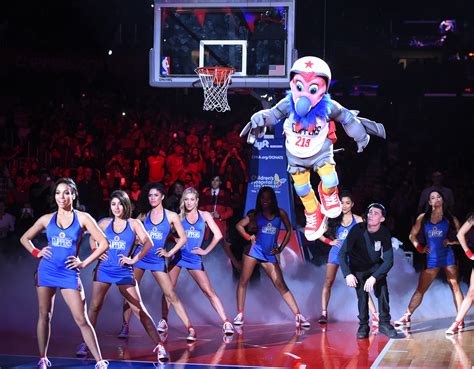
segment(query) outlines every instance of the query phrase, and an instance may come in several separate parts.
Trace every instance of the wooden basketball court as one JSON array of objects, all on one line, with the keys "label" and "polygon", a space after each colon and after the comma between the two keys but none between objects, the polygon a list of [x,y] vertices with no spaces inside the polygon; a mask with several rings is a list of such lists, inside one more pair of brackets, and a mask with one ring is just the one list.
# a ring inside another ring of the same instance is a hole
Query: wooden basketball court
[{"label": "wooden basketball court", "polygon": [[[309,330],[296,329],[291,324],[259,325],[247,325],[237,331],[231,339],[224,339],[219,326],[197,326],[198,340],[192,344],[187,343],[183,332],[172,327],[169,332],[166,344],[171,360],[161,368],[211,368],[215,367],[244,368],[289,368],[298,369],[321,368],[329,369],[346,368],[471,368],[474,357],[474,320],[466,320],[466,330],[460,334],[450,338],[445,337],[444,331],[449,325],[450,319],[414,322],[411,330],[399,330],[399,338],[391,340],[373,330],[370,338],[360,340],[355,337],[357,322],[335,322],[324,326],[314,323]],[[151,342],[141,329],[134,329],[128,339],[118,339],[115,332],[98,332],[103,355],[111,364],[109,368],[140,367],[158,366]],[[23,334],[12,331],[1,331],[2,343],[0,351],[0,368],[33,368],[37,362],[36,339],[34,334]],[[75,357],[74,353],[80,340],[77,332],[63,332],[60,327],[53,327],[49,356],[54,367],[80,368],[93,367],[94,362],[91,358],[81,359]]]}]

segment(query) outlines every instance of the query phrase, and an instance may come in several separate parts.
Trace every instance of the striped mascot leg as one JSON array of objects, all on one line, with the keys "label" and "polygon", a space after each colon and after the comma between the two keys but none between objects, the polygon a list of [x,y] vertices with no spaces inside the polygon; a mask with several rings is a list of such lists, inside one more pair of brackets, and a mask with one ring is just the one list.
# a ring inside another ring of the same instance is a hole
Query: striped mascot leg
[{"label": "striped mascot leg", "polygon": [[295,191],[300,198],[304,206],[305,210],[306,223],[305,228],[305,236],[309,241],[315,240],[322,236],[327,227],[327,218],[322,214],[321,210],[322,208],[317,199],[315,193],[310,184],[310,171],[301,172],[299,171],[292,175],[294,182]]}]

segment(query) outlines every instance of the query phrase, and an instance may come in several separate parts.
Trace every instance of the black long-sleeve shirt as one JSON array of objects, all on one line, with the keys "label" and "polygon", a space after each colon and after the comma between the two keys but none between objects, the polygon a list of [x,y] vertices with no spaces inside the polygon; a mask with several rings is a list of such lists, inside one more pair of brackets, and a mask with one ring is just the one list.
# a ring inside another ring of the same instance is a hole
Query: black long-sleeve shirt
[{"label": "black long-sleeve shirt", "polygon": [[378,280],[386,276],[393,265],[393,251],[391,243],[391,236],[389,231],[385,226],[381,225],[379,230],[373,233],[367,232],[367,223],[358,223],[350,231],[340,250],[338,257],[341,269],[344,277],[355,272],[359,272],[373,270],[372,276]]}]

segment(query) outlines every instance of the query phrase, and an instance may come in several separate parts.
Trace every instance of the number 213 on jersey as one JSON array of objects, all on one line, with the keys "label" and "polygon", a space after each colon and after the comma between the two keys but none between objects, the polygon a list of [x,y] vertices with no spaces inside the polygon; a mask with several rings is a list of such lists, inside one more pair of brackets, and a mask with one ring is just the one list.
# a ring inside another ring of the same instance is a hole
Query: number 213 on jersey
[{"label": "number 213 on jersey", "polygon": [[309,147],[311,142],[311,138],[299,137],[298,137],[296,141],[295,145],[299,147]]}]

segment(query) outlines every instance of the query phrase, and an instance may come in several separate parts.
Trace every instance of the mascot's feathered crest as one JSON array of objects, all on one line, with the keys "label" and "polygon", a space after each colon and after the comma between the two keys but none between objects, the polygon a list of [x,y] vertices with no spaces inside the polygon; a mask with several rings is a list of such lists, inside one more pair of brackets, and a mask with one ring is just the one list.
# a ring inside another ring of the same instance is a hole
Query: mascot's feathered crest
[{"label": "mascot's feathered crest", "polygon": [[329,93],[324,94],[322,98],[315,107],[312,108],[307,115],[303,117],[299,116],[296,112],[291,90],[288,90],[286,98],[290,100],[291,113],[293,114],[295,122],[299,122],[301,128],[305,130],[315,126],[316,118],[318,117],[324,120],[329,120],[329,115],[331,107],[331,98]]}]

